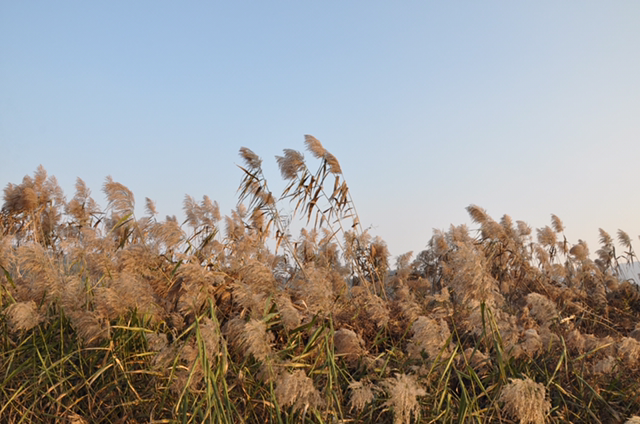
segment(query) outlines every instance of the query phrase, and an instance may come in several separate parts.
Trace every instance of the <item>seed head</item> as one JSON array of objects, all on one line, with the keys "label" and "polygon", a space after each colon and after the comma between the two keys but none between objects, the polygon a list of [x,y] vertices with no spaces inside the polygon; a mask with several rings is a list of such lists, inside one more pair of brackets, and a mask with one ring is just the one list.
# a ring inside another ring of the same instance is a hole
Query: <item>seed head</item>
[{"label": "seed head", "polygon": [[507,414],[525,424],[531,423],[536,424],[544,424],[546,415],[550,412],[551,404],[546,398],[546,391],[545,386],[532,380],[525,376],[525,379],[510,379],[510,383],[503,387],[499,400],[504,402],[504,410]]}]

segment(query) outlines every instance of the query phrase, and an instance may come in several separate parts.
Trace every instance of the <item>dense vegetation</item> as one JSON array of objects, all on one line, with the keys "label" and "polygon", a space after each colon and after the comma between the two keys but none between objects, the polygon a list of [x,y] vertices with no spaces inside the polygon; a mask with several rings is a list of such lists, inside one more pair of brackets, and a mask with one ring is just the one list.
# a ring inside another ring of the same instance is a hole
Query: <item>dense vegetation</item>
[{"label": "dense vegetation", "polygon": [[[199,202],[187,195],[184,202],[185,221],[159,219],[153,202],[146,198],[146,215],[135,217],[133,193],[108,177],[103,188],[109,204],[101,210],[80,178],[73,199],[67,201],[56,182],[42,167],[19,183],[6,185],[0,224],[0,422],[124,423],[129,422],[385,422],[402,423],[419,422],[639,422],[640,400],[640,293],[636,284],[618,278],[619,264],[636,260],[629,235],[618,230],[621,255],[609,234],[600,229],[601,245],[593,260],[585,243],[565,240],[562,221],[552,214],[551,225],[535,230],[505,215],[497,222],[478,206],[467,207],[476,229],[453,225],[448,231],[435,231],[425,250],[416,255],[400,255],[392,265],[384,242],[363,230],[338,161],[314,137],[306,136],[306,146],[319,165],[312,171],[302,154],[289,148],[276,160],[288,185],[279,197],[270,191],[258,155],[243,147],[239,205],[229,216],[221,217],[216,203],[205,197]],[[287,208],[305,225],[297,238],[289,234],[292,217],[281,214]]]}]

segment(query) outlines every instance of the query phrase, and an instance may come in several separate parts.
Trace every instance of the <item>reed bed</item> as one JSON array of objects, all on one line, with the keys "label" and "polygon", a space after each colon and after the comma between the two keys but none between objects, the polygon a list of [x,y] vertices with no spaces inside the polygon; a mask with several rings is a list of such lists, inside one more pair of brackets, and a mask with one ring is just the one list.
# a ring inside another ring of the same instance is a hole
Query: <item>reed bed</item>
[{"label": "reed bed", "polygon": [[[635,423],[640,416],[640,293],[636,284],[619,277],[620,265],[637,261],[630,237],[620,229],[615,238],[600,229],[601,246],[592,256],[586,243],[566,240],[563,221],[552,214],[550,225],[536,230],[506,215],[496,221],[475,204],[467,208],[476,228],[452,225],[447,231],[435,231],[425,251],[391,259],[385,243],[363,229],[339,162],[315,137],[305,136],[310,162],[300,152],[288,149],[276,159],[287,185],[282,194],[271,193],[258,154],[242,147],[238,207],[228,216],[221,216],[217,203],[205,196],[201,201],[185,196],[183,223],[173,217],[159,218],[154,203],[146,198],[145,216],[136,217],[134,195],[126,186],[108,177],[103,187],[108,203],[104,210],[95,202],[84,182],[78,178],[74,196],[68,202],[55,180],[41,167],[18,184],[6,185],[0,223],[0,421],[11,423],[259,423],[451,422],[478,423]],[[290,233],[292,219],[300,219],[304,227],[296,237]]]}]

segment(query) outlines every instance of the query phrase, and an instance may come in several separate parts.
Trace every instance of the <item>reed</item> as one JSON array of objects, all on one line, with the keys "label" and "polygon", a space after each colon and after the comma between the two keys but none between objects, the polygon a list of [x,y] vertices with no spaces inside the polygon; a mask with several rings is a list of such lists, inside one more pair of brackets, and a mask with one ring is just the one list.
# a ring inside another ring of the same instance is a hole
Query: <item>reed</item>
[{"label": "reed", "polygon": [[[260,157],[248,148],[240,149],[242,160],[238,207],[223,218],[216,203],[208,197],[183,199],[184,223],[173,216],[160,220],[153,200],[145,198],[145,216],[135,217],[135,195],[124,185],[108,176],[102,189],[108,201],[104,210],[94,201],[86,184],[78,178],[74,195],[68,202],[54,179],[41,167],[18,183],[6,184],[0,221],[0,417],[2,422],[135,423],[377,422],[640,423],[640,342],[640,292],[635,281],[623,281],[619,266],[637,261],[631,237],[619,229],[615,238],[600,228],[600,247],[592,257],[585,242],[566,240],[564,223],[554,214],[546,227],[535,229],[506,215],[497,220],[476,204],[466,208],[476,228],[452,225],[448,230],[435,230],[424,251],[399,255],[392,270],[386,244],[363,229],[339,161],[314,136],[304,137],[310,158],[291,148],[275,159],[286,184],[282,194],[271,193]],[[298,238],[289,233],[295,218],[303,228]]]}]

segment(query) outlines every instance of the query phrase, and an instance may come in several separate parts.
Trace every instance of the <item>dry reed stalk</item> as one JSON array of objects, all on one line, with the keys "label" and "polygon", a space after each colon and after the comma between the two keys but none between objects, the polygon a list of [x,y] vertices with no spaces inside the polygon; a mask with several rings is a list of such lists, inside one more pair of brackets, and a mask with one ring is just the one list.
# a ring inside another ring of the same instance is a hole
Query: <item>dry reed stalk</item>
[{"label": "dry reed stalk", "polygon": [[298,266],[298,269],[304,274],[305,270],[303,265],[298,258],[295,249],[290,242],[288,228],[285,217],[281,216],[274,197],[269,188],[261,167],[262,160],[256,154],[246,147],[240,149],[240,156],[245,160],[246,168],[239,166],[245,173],[244,177],[239,188],[239,203],[249,199],[249,207],[253,210],[259,210],[268,217],[264,232],[269,232],[269,228],[273,225],[276,229],[275,237],[276,241],[276,252],[282,243]]},{"label": "dry reed stalk", "polygon": [[[304,140],[308,150],[317,158],[322,159],[321,165],[315,175],[308,169],[301,154],[295,151],[286,149],[285,155],[276,157],[282,174],[285,179],[291,181],[284,190],[281,199],[290,199],[291,202],[295,202],[294,215],[300,211],[307,218],[307,224],[314,218],[314,230],[323,227],[328,227],[330,236],[327,241],[334,239],[343,252],[349,252],[348,232],[354,232],[355,241],[363,233],[359,218],[346,181],[340,179],[342,171],[336,158],[324,148],[320,142],[312,136],[307,135]],[[345,253],[345,257],[350,265],[352,270],[361,280],[364,285],[374,276],[379,280],[384,270],[380,270],[371,262],[376,260],[374,253],[382,249],[377,246],[368,247],[366,243],[359,243],[359,256]],[[325,188],[325,179],[332,173],[335,178],[331,196]],[[343,221],[352,219],[351,227],[346,227]],[[321,202],[324,198],[329,207],[321,207]],[[345,239],[345,246],[338,236],[340,232]],[[384,290],[378,288],[377,293],[384,296]],[[367,254],[361,253],[369,248]]]}]

